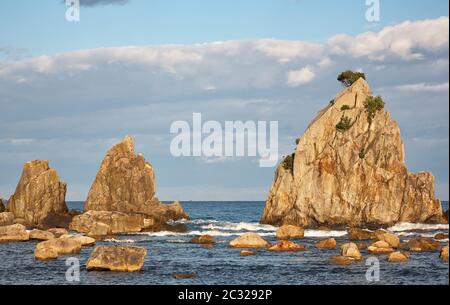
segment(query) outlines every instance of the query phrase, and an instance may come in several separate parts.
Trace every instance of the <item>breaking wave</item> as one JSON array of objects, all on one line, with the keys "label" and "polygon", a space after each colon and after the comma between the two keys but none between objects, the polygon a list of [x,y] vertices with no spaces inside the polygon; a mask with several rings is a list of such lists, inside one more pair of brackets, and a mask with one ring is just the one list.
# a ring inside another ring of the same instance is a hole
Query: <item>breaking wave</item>
[{"label": "breaking wave", "polygon": [[449,225],[447,224],[426,224],[406,223],[399,223],[389,228],[388,227],[388,231],[395,232],[416,231],[428,231],[445,230],[449,230]]}]

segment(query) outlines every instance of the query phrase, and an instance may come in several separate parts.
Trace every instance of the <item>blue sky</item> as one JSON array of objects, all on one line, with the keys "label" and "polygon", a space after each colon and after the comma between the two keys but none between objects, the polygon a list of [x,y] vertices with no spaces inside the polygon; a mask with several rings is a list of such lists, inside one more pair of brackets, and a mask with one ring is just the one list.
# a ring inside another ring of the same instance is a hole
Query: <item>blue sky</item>
[{"label": "blue sky", "polygon": [[[411,171],[431,170],[436,178],[436,192],[441,199],[449,199],[449,118],[448,1],[440,0],[425,1],[381,0],[381,20],[377,24],[365,20],[366,0],[315,0],[247,0],[243,1],[171,0],[119,0],[120,4],[102,4],[81,7],[81,21],[70,23],[65,20],[66,7],[61,0],[1,0],[0,9],[0,197],[7,198],[15,189],[24,161],[46,158],[68,184],[67,200],[84,200],[101,161],[107,149],[129,133],[136,137],[137,150],[143,153],[156,169],[158,196],[164,200],[264,200],[274,176],[274,168],[260,168],[254,158],[211,159],[171,157],[169,150],[171,121],[192,119],[192,113],[199,110],[205,118],[222,122],[226,120],[279,120],[280,155],[292,152],[295,138],[300,136],[312,118],[341,88],[335,76],[344,69],[360,69],[367,73],[372,90],[383,96],[394,119],[398,120],[405,143],[407,164]],[[117,0],[83,0],[89,2],[117,2]]]},{"label": "blue sky", "polygon": [[302,40],[323,42],[335,34],[342,33],[354,35],[369,29],[375,29],[406,20],[415,20],[440,17],[448,14],[448,0],[409,0],[381,1],[381,21],[377,24],[368,24],[365,18],[366,0],[245,0],[241,1],[201,0],[130,0],[124,5],[100,5],[92,7],[82,7],[80,23],[67,23],[64,17],[65,6],[62,0],[2,0],[0,14],[0,36],[3,43],[27,50],[30,55],[51,54],[73,50],[128,45],[171,44],[190,44],[224,40],[270,38]]}]

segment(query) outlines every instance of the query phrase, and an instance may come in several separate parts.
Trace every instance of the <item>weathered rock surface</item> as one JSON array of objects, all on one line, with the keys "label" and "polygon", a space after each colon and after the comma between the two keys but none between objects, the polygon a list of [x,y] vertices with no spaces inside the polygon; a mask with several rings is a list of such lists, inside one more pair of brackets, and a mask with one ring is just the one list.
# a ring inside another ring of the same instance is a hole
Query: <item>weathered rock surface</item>
[{"label": "weathered rock surface", "polygon": [[0,243],[3,242],[24,241],[30,240],[29,239],[29,234],[26,229],[26,227],[20,224],[12,224],[14,225],[0,226]]},{"label": "weathered rock surface", "polygon": [[252,232],[248,233],[245,233],[230,242],[230,246],[234,248],[267,248],[271,246],[272,245],[256,233],[250,233]]},{"label": "weathered rock surface", "polygon": [[410,253],[408,252],[402,252],[396,251],[398,252],[393,252],[389,254],[387,258],[388,262],[396,263],[399,262],[406,262],[408,261],[410,257]]},{"label": "weathered rock surface", "polygon": [[144,217],[140,214],[128,214],[120,212],[102,211],[89,211],[85,213],[74,217],[70,225],[70,229],[93,236],[98,236],[115,234],[139,232],[144,228]]},{"label": "weathered rock surface", "polygon": [[145,248],[135,247],[104,246],[99,246],[95,248],[86,264],[88,270],[97,270],[101,271],[104,270],[128,272],[134,272],[138,271],[142,268],[147,252]]},{"label": "weathered rock surface", "polygon": [[85,211],[107,211],[120,212],[128,214],[142,214],[154,219],[158,222],[166,222],[170,220],[176,220],[189,217],[178,202],[171,204],[162,204],[155,196],[155,191],[156,187],[154,170],[141,154],[136,155],[134,149],[134,141],[132,137],[127,136],[122,142],[114,146],[107,152],[89,192],[84,208]]},{"label": "weathered rock surface", "polygon": [[83,246],[91,246],[95,245],[96,241],[95,239],[90,237],[77,234],[78,235],[65,234],[60,237],[60,239],[69,239],[74,240],[80,243],[82,247]]},{"label": "weathered rock surface", "polygon": [[3,202],[3,200],[0,196],[0,213],[6,212],[5,211],[5,206]]},{"label": "weathered rock surface", "polygon": [[387,232],[379,232],[375,234],[378,241],[383,241],[387,243],[388,245],[388,247],[394,248],[398,248],[400,244],[400,238],[394,234]]},{"label": "weathered rock surface", "polygon": [[348,238],[351,240],[359,240],[357,241],[364,240],[368,240],[373,238],[374,236],[373,232],[370,232],[366,230],[355,228],[352,228],[348,229]]},{"label": "weathered rock surface", "polygon": [[430,238],[424,237],[418,237],[420,238],[415,238],[408,241],[403,247],[413,252],[424,252],[437,251],[440,247],[440,243]]},{"label": "weathered rock surface", "polygon": [[59,255],[68,254],[79,253],[81,249],[82,245],[78,240],[66,238],[55,238],[45,241],[41,242],[36,245],[35,252],[35,258],[38,260],[43,260],[56,259]]},{"label": "weathered rock surface", "polygon": [[395,251],[390,245],[390,244],[384,241],[377,241],[368,247],[368,252],[372,254],[384,254],[391,253]]},{"label": "weathered rock surface", "polygon": [[66,184],[61,181],[56,171],[50,168],[48,161],[37,160],[28,162],[24,166],[23,171],[19,182],[14,193],[9,200],[7,209],[14,214],[15,218],[19,218],[24,220],[27,226],[34,227],[38,225],[40,221],[50,214],[63,215],[67,214],[68,210],[65,202]]},{"label": "weathered rock surface", "polygon": [[[333,102],[323,109],[311,123],[299,141],[294,155],[289,156],[278,166],[273,184],[270,190],[261,222],[265,224],[281,225],[288,224],[306,227],[325,225],[334,226],[342,225],[363,226],[370,224],[375,226],[390,225],[399,222],[423,223],[443,221],[441,202],[435,198],[434,176],[430,172],[408,173],[405,163],[404,147],[399,128],[388,112],[382,109],[369,116],[365,104],[367,98],[371,96],[371,91],[366,81],[360,77],[351,87],[347,88],[335,98]],[[336,128],[340,125],[346,125],[345,121],[350,124],[344,128]]]},{"label": "weathered rock surface", "polygon": [[352,243],[346,243],[341,246],[341,256],[346,257],[347,257],[354,259],[359,260],[363,257],[362,256],[356,244]]},{"label": "weathered rock surface", "polygon": [[33,240],[37,240],[44,241],[49,240],[55,238],[55,235],[52,233],[48,231],[46,231],[34,229],[30,232],[29,233],[29,239]]},{"label": "weathered rock surface", "polygon": [[62,228],[66,229],[70,227],[69,226],[72,220],[72,216],[69,211],[69,213],[67,214],[57,214],[51,213],[44,217],[39,223],[38,227],[43,230],[46,230],[52,228]]},{"label": "weathered rock surface", "polygon": [[290,225],[284,225],[277,229],[276,235],[277,239],[282,240],[287,240],[292,239],[303,238],[304,236],[304,229],[301,227]]},{"label": "weathered rock surface", "polygon": [[274,245],[267,250],[277,252],[285,251],[289,252],[306,251],[307,249],[302,245],[297,244],[291,241],[285,240],[281,240],[281,241]]},{"label": "weathered rock surface", "polygon": [[58,238],[64,235],[68,234],[67,230],[62,228],[50,228],[52,229],[48,229],[47,231],[52,233],[56,238]]},{"label": "weathered rock surface", "polygon": [[334,238],[330,238],[330,239],[323,240],[319,242],[315,245],[316,248],[321,249],[332,249],[336,248],[337,244],[335,239]]},{"label": "weathered rock surface", "polygon": [[191,239],[190,242],[190,243],[199,244],[210,244],[215,243],[215,239],[213,236],[209,235],[200,235],[202,236],[197,236]]},{"label": "weathered rock surface", "polygon": [[331,263],[331,264],[335,265],[346,266],[350,265],[356,261],[356,259],[350,257],[342,256],[333,256],[330,261]]},{"label": "weathered rock surface", "polygon": [[438,240],[449,239],[449,234],[443,233],[439,233],[435,235],[434,238]]},{"label": "weathered rock surface", "polygon": [[14,224],[14,214],[13,214],[9,212],[4,212],[0,213],[0,226],[6,226]]},{"label": "weathered rock surface", "polygon": [[448,245],[444,247],[443,247],[440,253],[440,258],[444,261],[448,262],[449,260],[449,247]]}]

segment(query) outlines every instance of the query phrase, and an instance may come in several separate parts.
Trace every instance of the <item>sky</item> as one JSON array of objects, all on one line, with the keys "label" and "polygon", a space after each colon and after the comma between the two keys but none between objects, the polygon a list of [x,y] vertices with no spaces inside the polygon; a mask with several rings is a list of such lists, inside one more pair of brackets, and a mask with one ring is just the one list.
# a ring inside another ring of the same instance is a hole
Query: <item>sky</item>
[{"label": "sky", "polygon": [[380,20],[372,23],[366,19],[366,0],[235,0],[81,0],[80,22],[68,22],[65,17],[67,8],[63,0],[1,0],[0,5],[0,197],[7,198],[13,193],[24,163],[29,160],[46,158],[68,185],[67,200],[84,200],[106,151],[128,133],[136,138],[136,150],[144,155],[156,170],[157,196],[163,200],[265,200],[274,176],[275,168],[259,168],[257,158],[175,158],[170,153],[170,124],[177,120],[192,121],[192,112],[201,112],[205,120],[279,121],[279,155],[292,153],[295,142],[318,111],[343,88],[336,81],[337,74],[346,69],[363,70],[374,93],[382,95],[393,118],[398,121],[405,144],[407,166],[412,172],[430,170],[436,178],[436,193],[441,200],[449,199],[449,25],[447,0],[416,1],[412,0],[380,1]]}]

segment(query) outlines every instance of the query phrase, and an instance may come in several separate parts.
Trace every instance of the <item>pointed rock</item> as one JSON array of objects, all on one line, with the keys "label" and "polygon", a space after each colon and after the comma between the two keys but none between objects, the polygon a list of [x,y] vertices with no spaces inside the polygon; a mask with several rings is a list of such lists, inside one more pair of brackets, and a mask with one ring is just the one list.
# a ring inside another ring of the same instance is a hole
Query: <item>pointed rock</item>
[{"label": "pointed rock", "polygon": [[415,174],[409,173],[405,164],[404,146],[398,125],[377,99],[372,99],[372,93],[366,81],[360,77],[351,87],[347,88],[316,116],[298,142],[295,153],[285,158],[276,171],[275,178],[269,193],[261,223],[277,225],[288,224],[307,227],[323,225],[338,226],[342,225],[363,226],[368,224],[381,226],[402,222],[422,223],[443,221],[441,202],[435,198],[433,174],[426,172]]},{"label": "pointed rock", "polygon": [[152,166],[140,154],[136,155],[134,149],[134,141],[132,137],[126,136],[122,142],[114,146],[107,152],[89,192],[84,208],[85,211],[107,211],[127,213],[137,213],[147,215],[147,218],[153,218],[158,222],[164,222],[188,217],[179,203],[168,205],[161,203],[155,196],[156,185],[155,182],[155,174]]},{"label": "pointed rock", "polygon": [[9,200],[8,205],[8,211],[12,212],[17,219],[23,219],[24,224],[30,227],[35,227],[46,217],[51,214],[62,215],[66,215],[68,211],[65,201],[66,188],[66,184],[61,181],[56,171],[50,168],[48,161],[41,160],[27,162],[24,166],[23,171],[19,182],[16,188],[15,192]]}]

